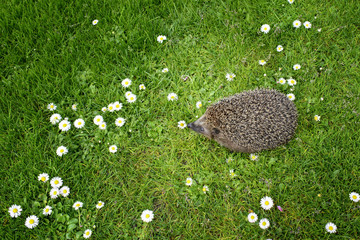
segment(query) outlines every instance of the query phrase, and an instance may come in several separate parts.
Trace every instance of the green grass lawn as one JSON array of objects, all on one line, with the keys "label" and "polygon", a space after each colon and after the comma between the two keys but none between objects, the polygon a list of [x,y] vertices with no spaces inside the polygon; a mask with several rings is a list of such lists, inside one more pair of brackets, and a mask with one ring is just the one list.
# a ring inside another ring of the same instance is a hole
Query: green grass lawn
[{"label": "green grass lawn", "polygon": [[[360,193],[360,73],[359,69],[360,49],[360,8],[357,0],[342,1],[328,0],[296,0],[291,5],[287,0],[231,1],[187,0],[145,1],[54,1],[8,0],[0,6],[1,43],[0,160],[0,239],[81,239],[85,229],[91,229],[93,239],[360,239],[360,202],[350,201],[350,192]],[[235,93],[260,87],[273,88],[286,94],[293,93],[299,114],[298,127],[294,139],[284,147],[258,153],[258,161],[250,161],[249,154],[232,152],[187,129],[178,128],[178,121],[192,122],[202,115],[210,104]],[[51,183],[38,181],[39,173],[48,173],[51,178],[59,176],[70,189],[69,197],[50,198]],[[48,120],[56,112],[73,123],[78,118],[85,119],[85,127],[62,132]],[[119,100],[124,105],[120,111],[102,113],[101,108]],[[266,196],[273,198],[274,207],[266,212],[260,207],[260,199]],[[32,230],[25,227],[25,218],[36,214],[40,224]],[[102,115],[108,126],[102,131],[92,122],[95,115]],[[11,218],[8,209],[14,204],[21,205],[22,211],[18,218]],[[153,210],[154,219],[147,224],[140,217],[145,209]],[[295,20],[311,21],[311,29],[292,27]],[[277,83],[279,78],[292,78],[298,82],[294,87]],[[324,227],[330,221],[338,227],[335,234],[328,233]],[[125,96],[128,90],[137,96],[135,103],[127,103]],[[270,220],[270,227],[264,230],[258,226],[261,218]],[[51,216],[44,216],[41,211],[46,205],[54,207]],[[60,158],[55,151],[62,145],[70,151]],[[125,126],[117,127],[113,122],[120,116],[126,119]],[[251,224],[246,217],[254,211],[260,219]],[[77,212],[71,207],[76,200],[85,205]],[[263,24],[270,24],[271,30],[266,34],[259,31]],[[167,95],[173,92],[179,96],[177,101],[167,101]],[[133,81],[127,89],[121,83],[126,77]],[[58,108],[51,113],[47,108],[48,103],[54,103]],[[226,81],[226,73],[237,74],[233,81]],[[119,152],[110,153],[108,147],[115,144]],[[194,180],[191,186],[184,185],[188,176]],[[106,204],[99,210],[94,207],[101,200]],[[168,38],[162,43],[157,42],[159,34]],[[293,64],[301,64],[301,70],[293,70]],[[277,45],[283,45],[284,51],[276,52]],[[203,193],[203,185],[209,186],[209,192]],[[263,67],[258,63],[261,58],[267,62]],[[199,100],[204,105],[199,109],[195,106]],[[235,171],[236,177],[229,176],[231,168]],[[320,121],[313,120],[315,115],[321,116]],[[70,108],[77,103],[77,112]],[[94,19],[100,20],[96,25],[91,24]],[[138,90],[141,83],[147,89]]]}]

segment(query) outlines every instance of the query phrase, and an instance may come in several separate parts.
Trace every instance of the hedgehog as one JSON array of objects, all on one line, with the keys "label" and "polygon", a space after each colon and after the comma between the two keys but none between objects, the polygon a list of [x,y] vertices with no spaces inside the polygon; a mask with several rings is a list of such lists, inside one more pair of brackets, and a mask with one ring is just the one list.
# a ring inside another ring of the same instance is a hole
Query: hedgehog
[{"label": "hedgehog", "polygon": [[201,134],[210,139],[213,139],[221,145],[233,151],[238,152],[252,153],[275,148],[288,142],[294,136],[297,125],[297,120],[298,116],[295,104],[284,94],[272,89],[257,89],[253,90],[245,91],[223,99],[209,106],[204,114],[197,120],[187,125],[187,127]]}]

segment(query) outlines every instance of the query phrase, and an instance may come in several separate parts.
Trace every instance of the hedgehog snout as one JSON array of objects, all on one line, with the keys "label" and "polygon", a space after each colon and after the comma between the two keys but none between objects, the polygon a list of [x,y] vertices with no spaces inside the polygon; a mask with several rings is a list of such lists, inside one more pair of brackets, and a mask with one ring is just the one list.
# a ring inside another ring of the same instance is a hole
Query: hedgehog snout
[{"label": "hedgehog snout", "polygon": [[186,126],[189,128],[193,128],[193,123],[190,123]]}]

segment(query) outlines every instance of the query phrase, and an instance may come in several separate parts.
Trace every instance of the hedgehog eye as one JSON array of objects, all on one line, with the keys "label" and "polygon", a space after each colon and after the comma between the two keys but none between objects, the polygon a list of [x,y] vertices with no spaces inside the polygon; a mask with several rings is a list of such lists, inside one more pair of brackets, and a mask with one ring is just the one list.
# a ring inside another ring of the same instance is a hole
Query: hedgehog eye
[{"label": "hedgehog eye", "polygon": [[213,128],[213,132],[216,134],[219,134],[220,132],[220,130],[216,128]]},{"label": "hedgehog eye", "polygon": [[204,130],[203,126],[202,128],[201,126],[200,131],[203,132]]}]

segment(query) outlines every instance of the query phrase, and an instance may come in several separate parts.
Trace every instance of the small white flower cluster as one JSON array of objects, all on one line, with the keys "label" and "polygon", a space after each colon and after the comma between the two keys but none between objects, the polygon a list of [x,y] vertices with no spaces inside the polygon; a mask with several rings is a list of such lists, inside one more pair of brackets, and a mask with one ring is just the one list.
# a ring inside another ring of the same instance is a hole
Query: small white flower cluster
[{"label": "small white flower cluster", "polygon": [[234,73],[227,73],[226,75],[226,79],[229,81],[233,81],[236,76]]},{"label": "small white flower cluster", "polygon": [[288,83],[289,86],[293,86],[297,84],[296,80],[292,78],[290,78],[286,80],[283,78],[281,78],[276,82],[282,85],[285,85],[283,84]]},{"label": "small white flower cluster", "polygon": [[[262,198],[260,202],[261,207],[266,210],[270,210],[273,206],[274,204],[272,198],[266,196]],[[265,229],[267,229],[270,225],[270,223],[268,219],[266,218],[264,218],[260,220],[259,223],[260,228]],[[258,218],[257,214],[252,212],[253,213],[248,214],[248,221],[251,223],[255,223],[258,219]]]},{"label": "small white flower cluster", "polygon": [[[296,28],[297,28],[301,27],[302,23],[300,22],[302,21],[296,20],[293,22],[293,26]],[[312,26],[312,25],[309,21],[305,21],[303,24],[306,29],[310,29]]]},{"label": "small white flower cluster", "polygon": [[166,36],[160,35],[157,37],[157,40],[159,43],[163,43],[163,41],[167,40]]}]

